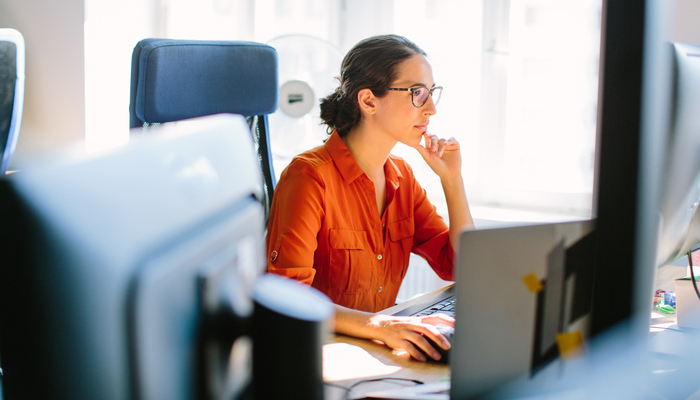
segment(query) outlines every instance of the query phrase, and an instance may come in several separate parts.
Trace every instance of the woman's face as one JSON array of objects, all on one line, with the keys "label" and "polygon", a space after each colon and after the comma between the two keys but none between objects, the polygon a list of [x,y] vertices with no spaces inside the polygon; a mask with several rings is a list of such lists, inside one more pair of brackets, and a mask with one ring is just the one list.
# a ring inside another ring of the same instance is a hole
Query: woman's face
[{"label": "woman's face", "polygon": [[[427,130],[430,117],[437,112],[431,95],[424,105],[418,108],[412,104],[412,91],[398,91],[390,90],[382,97],[377,99],[377,116],[376,120],[381,130],[385,131],[394,139],[411,147],[421,142],[422,136]],[[394,88],[413,88],[419,86],[425,86],[431,90],[435,85],[432,73],[432,69],[426,58],[422,55],[414,55],[399,64],[396,80],[389,87]]]}]

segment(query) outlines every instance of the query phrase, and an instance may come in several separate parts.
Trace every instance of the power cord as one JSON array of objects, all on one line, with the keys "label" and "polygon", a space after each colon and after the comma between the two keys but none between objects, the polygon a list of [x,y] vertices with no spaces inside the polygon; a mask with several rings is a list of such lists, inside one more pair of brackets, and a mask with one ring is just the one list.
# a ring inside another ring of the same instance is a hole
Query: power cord
[{"label": "power cord", "polygon": [[424,382],[418,380],[403,378],[383,377],[385,378],[381,378],[369,379],[356,382],[348,387],[331,383],[329,382],[324,382],[324,384],[333,387],[346,391],[345,400],[350,400],[350,394],[353,389],[360,385],[367,383],[387,381],[396,381],[396,383],[403,382],[409,382],[418,385],[424,384]]}]

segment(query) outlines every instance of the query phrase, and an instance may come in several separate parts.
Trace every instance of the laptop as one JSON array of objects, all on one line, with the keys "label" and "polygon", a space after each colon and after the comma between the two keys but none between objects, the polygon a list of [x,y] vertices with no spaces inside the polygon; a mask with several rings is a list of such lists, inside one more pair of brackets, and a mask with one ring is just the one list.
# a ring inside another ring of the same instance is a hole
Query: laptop
[{"label": "laptop", "polygon": [[[542,370],[562,353],[576,348],[586,336],[592,295],[592,274],[594,221],[588,220],[466,231],[461,234],[455,284],[452,290],[441,292],[438,296],[455,296],[455,331],[450,359],[451,381],[421,385],[420,393],[414,388],[415,396],[385,391],[368,394],[369,398],[439,399],[477,397],[515,380],[529,379]],[[409,310],[409,316],[432,310],[442,312],[434,306],[445,299],[432,296]],[[445,391],[449,385],[449,396]]]}]

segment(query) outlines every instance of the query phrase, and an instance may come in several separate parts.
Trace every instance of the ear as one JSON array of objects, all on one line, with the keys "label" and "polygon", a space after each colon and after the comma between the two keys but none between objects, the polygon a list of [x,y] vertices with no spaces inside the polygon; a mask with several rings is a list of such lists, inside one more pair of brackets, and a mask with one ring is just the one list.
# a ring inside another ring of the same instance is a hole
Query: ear
[{"label": "ear", "polygon": [[358,94],[358,104],[362,113],[365,114],[376,114],[376,96],[372,93],[371,89],[366,88],[359,91]]}]

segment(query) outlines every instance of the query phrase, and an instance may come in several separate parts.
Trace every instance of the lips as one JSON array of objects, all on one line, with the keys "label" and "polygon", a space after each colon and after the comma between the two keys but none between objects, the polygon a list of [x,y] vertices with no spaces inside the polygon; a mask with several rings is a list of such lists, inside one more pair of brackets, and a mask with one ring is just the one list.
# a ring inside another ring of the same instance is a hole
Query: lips
[{"label": "lips", "polygon": [[427,132],[427,129],[428,123],[424,123],[426,124],[421,124],[413,126],[415,127],[423,132]]}]

